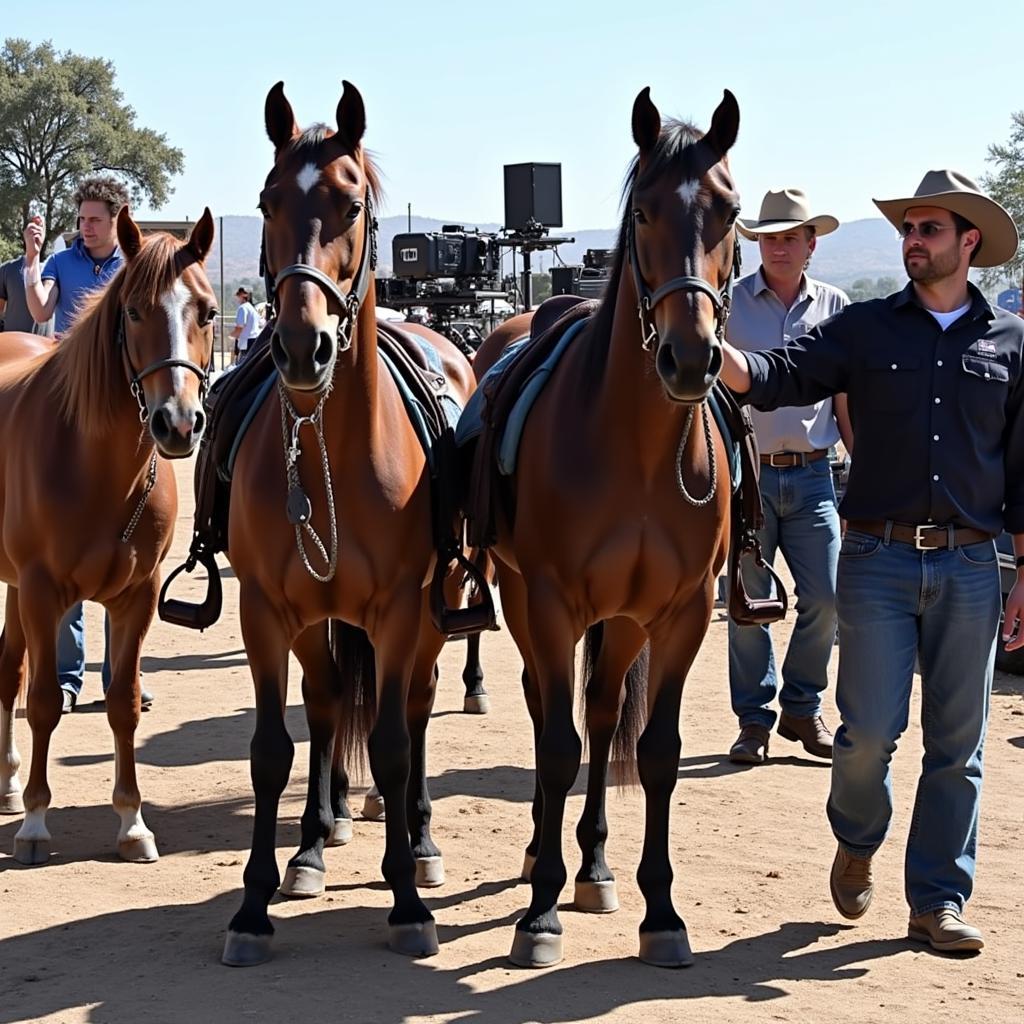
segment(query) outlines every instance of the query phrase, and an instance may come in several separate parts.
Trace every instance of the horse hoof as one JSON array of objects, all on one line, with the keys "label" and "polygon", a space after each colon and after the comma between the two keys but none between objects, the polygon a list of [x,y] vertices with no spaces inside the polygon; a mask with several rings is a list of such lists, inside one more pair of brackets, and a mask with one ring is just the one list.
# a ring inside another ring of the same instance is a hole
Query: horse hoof
[{"label": "horse hoof", "polygon": [[414,958],[433,956],[440,952],[435,923],[431,920],[425,922],[394,925],[389,926],[388,948],[397,953]]},{"label": "horse hoof", "polygon": [[228,966],[237,967],[245,967],[254,966],[267,962],[271,957],[271,946],[272,936],[268,934],[258,935],[228,931],[222,956],[222,963]]},{"label": "horse hoof", "polygon": [[489,713],[490,709],[490,697],[485,693],[477,695],[466,695],[464,699],[463,712],[467,714],[484,715]]},{"label": "horse hoof", "polygon": [[348,844],[353,838],[354,833],[353,828],[353,822],[351,818],[335,818],[331,833],[326,841],[326,846],[331,847],[342,846]]},{"label": "horse hoof", "polygon": [[576,910],[587,913],[602,914],[610,913],[619,910],[619,905],[615,880],[598,881],[575,881],[574,904]]},{"label": "horse hoof", "polygon": [[687,933],[685,929],[640,933],[640,946],[639,957],[643,962],[657,967],[676,968],[691,966],[695,961],[689,945]]},{"label": "horse hoof", "polygon": [[516,930],[509,958],[513,965],[530,968],[544,968],[553,966],[559,963],[563,957],[562,935],[553,933],[532,933]]},{"label": "horse hoof", "polygon": [[443,858],[439,855],[429,857],[415,858],[415,885],[420,888],[431,888],[443,885],[445,881]]},{"label": "horse hoof", "polygon": [[536,856],[526,852],[524,856],[523,864],[520,877],[523,882],[531,882],[532,871],[536,861]]},{"label": "horse hoof", "polygon": [[20,839],[15,836],[13,856],[18,863],[28,866],[38,866],[46,863],[50,857],[51,849],[51,842],[49,838],[43,839]]},{"label": "horse hoof", "polygon": [[24,805],[21,791],[14,791],[0,796],[0,815],[18,815],[24,813]]},{"label": "horse hoof", "polygon": [[150,863],[155,862],[159,859],[159,855],[154,836],[150,835],[133,839],[121,840],[117,843],[119,856],[126,862],[135,863]]},{"label": "horse hoof", "polygon": [[281,894],[287,897],[300,899],[317,897],[324,893],[326,872],[316,868],[298,865],[289,865],[279,890]]},{"label": "horse hoof", "polygon": [[385,809],[384,800],[382,796],[374,792],[368,792],[364,800],[362,811],[362,818],[373,821],[383,821],[385,818]]}]

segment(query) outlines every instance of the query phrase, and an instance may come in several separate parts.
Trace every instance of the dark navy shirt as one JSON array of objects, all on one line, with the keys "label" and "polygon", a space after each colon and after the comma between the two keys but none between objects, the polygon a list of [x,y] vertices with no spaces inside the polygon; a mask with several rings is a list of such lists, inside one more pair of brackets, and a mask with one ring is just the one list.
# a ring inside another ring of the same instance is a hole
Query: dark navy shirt
[{"label": "dark navy shirt", "polygon": [[84,298],[91,292],[104,286],[114,275],[124,262],[119,246],[104,260],[95,260],[90,253],[79,236],[68,249],[51,254],[44,265],[41,275],[42,280],[54,280],[59,291],[54,314],[56,334],[61,336],[69,330]]},{"label": "dark navy shirt", "polygon": [[740,399],[764,410],[814,403],[827,396],[846,391],[855,440],[850,478],[840,512],[847,519],[891,520],[909,524],[931,523],[973,528],[996,534],[1004,527],[1012,533],[1024,533],[1024,321],[988,303],[972,284],[970,309],[944,331],[919,301],[911,283],[903,291],[882,299],[853,304],[784,347],[746,354],[752,379],[751,390]]}]

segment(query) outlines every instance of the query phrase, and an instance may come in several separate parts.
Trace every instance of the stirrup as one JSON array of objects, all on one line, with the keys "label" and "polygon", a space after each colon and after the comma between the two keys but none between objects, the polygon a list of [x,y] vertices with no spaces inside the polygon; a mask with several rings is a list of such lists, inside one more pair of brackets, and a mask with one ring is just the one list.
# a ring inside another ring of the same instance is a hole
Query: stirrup
[{"label": "stirrup", "polygon": [[[168,623],[202,631],[216,622],[221,614],[223,599],[221,578],[214,554],[208,550],[196,549],[191,551],[186,561],[172,572],[164,582],[160,592],[157,609],[160,619]],[[207,571],[208,579],[206,599],[198,604],[167,597],[168,590],[173,581],[183,572],[191,573],[198,561]]]},{"label": "stirrup", "polygon": [[[730,573],[729,602],[728,610],[730,618],[738,625],[746,626],[770,624],[784,619],[788,609],[788,595],[782,580],[772,566],[765,561],[759,544],[755,538],[751,543],[742,546],[736,556],[734,570]],[[767,571],[774,585],[777,597],[752,598],[746,593],[742,575],[742,559],[745,554],[751,554],[758,567]]]},{"label": "stirrup", "polygon": [[[430,588],[430,612],[433,625],[447,639],[456,639],[480,632],[498,629],[493,601],[489,585],[482,571],[467,558],[457,546],[447,552],[438,553]],[[479,604],[463,608],[451,608],[447,606],[444,593],[444,584],[452,559],[456,562],[483,597]]]}]

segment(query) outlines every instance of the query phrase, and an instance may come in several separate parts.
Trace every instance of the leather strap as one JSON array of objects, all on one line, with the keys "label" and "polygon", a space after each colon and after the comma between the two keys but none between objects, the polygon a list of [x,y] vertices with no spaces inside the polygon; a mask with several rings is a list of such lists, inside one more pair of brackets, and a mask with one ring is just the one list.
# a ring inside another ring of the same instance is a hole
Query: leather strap
[{"label": "leather strap", "polygon": [[810,452],[786,452],[760,453],[760,463],[775,468],[783,468],[802,467],[825,458],[828,453],[827,448]]},{"label": "leather strap", "polygon": [[882,520],[848,520],[848,529],[878,537],[911,545],[919,550],[952,549],[965,545],[974,544],[992,540],[994,535],[983,531],[970,528],[957,528],[950,525],[940,525],[932,524],[914,525]]}]

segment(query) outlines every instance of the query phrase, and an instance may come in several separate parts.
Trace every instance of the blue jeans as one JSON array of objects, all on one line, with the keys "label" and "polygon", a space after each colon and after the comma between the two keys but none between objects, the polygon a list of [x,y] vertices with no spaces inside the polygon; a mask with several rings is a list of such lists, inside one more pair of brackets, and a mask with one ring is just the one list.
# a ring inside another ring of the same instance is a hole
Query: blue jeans
[{"label": "blue jeans", "polygon": [[951,550],[918,551],[912,546],[849,531],[843,541],[838,576],[840,652],[837,697],[842,723],[835,737],[828,816],[838,842],[855,855],[872,855],[885,838],[892,816],[891,757],[906,726],[916,657],[920,662],[924,752],[905,858],[906,897],[914,916],[948,906],[961,910],[973,891],[982,763],[1001,604],[999,574],[994,543],[984,542]]},{"label": "blue jeans", "polygon": [[[83,686],[86,660],[84,626],[84,605],[80,602],[71,607],[62,620],[58,628],[57,641],[57,655],[58,677],[60,686],[74,694],[77,701]],[[104,612],[105,648],[101,671],[102,690],[104,695],[109,688],[111,680],[110,649],[110,625],[109,614]]]},{"label": "blue jeans", "polygon": [[[796,593],[796,621],[782,666],[783,685],[779,694],[776,664],[769,626],[738,626],[729,621],[729,677],[732,707],[741,725],[760,724],[771,730],[777,717],[771,705],[777,694],[783,711],[796,718],[808,718],[820,714],[820,696],[827,684],[827,668],[836,636],[835,589],[840,530],[829,460],[821,459],[802,467],[778,468],[762,465],[760,483],[766,523],[758,535],[766,561],[774,563],[776,552],[781,551],[793,577]],[[768,597],[772,588],[769,574],[745,560],[743,581],[752,597]]]}]

